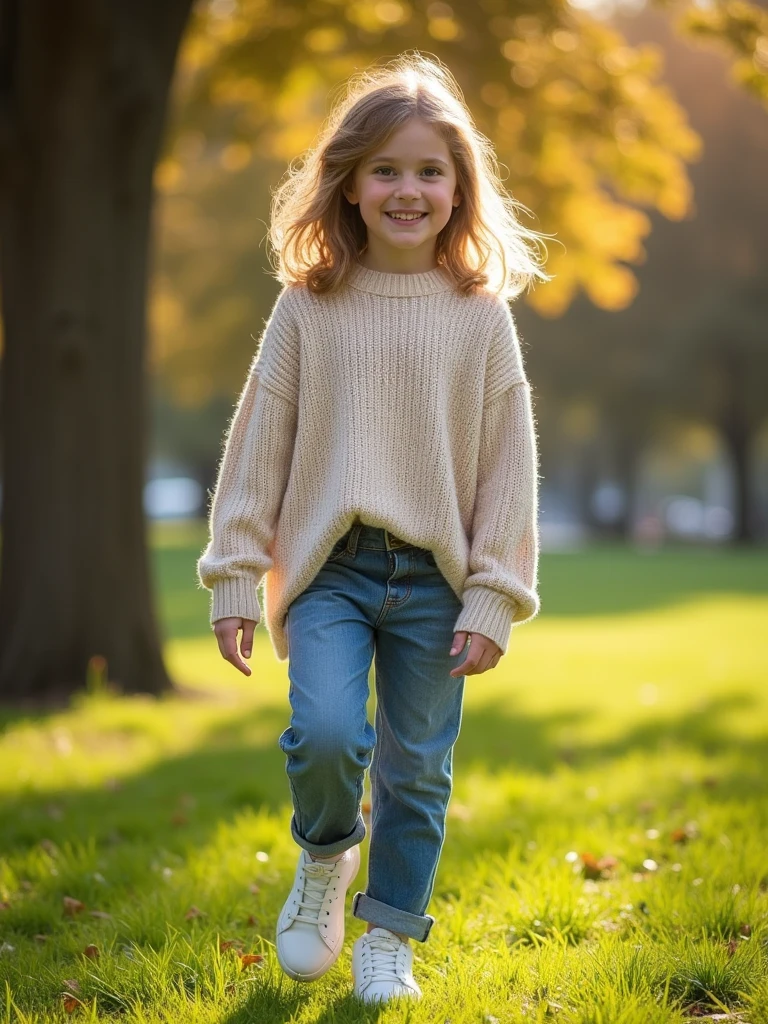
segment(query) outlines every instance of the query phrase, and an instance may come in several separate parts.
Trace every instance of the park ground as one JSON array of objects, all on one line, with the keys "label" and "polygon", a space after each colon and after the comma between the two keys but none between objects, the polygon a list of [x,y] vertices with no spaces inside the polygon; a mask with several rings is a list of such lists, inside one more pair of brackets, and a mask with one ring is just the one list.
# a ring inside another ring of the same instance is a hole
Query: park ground
[{"label": "park ground", "polygon": [[[345,949],[332,971],[312,986],[283,977],[274,954],[274,925],[294,875],[298,849],[289,837],[290,801],[278,736],[288,723],[287,663],[277,663],[264,630],[259,628],[249,680],[222,661],[208,624],[208,593],[195,587],[194,566],[206,539],[203,525],[153,527],[157,590],[170,670],[185,692],[159,701],[104,693],[97,671],[69,710],[45,713],[2,711],[0,727],[0,1024],[121,1021],[130,1024],[344,1024],[361,1021],[471,1024],[668,1024],[708,1019],[768,1023],[768,551],[640,550],[608,547],[542,557],[542,615],[513,633],[509,652],[494,671],[467,679],[462,733],[456,749],[447,836],[430,911],[437,920],[427,944],[414,943],[414,971],[425,995],[419,1003],[366,1008],[351,995],[350,948],[365,926],[348,913]],[[366,837],[361,871],[349,892],[365,888]]]}]

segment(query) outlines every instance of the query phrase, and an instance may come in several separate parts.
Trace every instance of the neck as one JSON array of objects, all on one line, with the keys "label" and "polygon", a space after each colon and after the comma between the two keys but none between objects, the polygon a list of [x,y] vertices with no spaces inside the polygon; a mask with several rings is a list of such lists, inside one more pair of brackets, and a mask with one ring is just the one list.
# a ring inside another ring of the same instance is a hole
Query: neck
[{"label": "neck", "polygon": [[394,261],[370,255],[366,251],[359,259],[360,264],[367,269],[383,273],[424,273],[438,268],[439,264],[433,255],[430,259],[421,258],[417,260]]}]

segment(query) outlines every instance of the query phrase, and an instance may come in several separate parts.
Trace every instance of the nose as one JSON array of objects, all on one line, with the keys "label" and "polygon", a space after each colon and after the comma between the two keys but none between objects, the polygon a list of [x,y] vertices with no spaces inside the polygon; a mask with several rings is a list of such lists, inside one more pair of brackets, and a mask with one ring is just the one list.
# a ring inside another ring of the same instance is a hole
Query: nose
[{"label": "nose", "polygon": [[408,198],[413,197],[418,198],[421,194],[417,184],[410,176],[405,176],[399,188],[395,194],[397,198]]}]

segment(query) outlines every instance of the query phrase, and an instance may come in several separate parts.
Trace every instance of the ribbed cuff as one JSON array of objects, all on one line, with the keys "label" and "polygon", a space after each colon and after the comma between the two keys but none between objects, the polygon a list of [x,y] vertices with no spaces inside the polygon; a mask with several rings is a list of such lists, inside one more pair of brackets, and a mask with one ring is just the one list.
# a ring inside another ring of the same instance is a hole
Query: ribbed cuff
[{"label": "ribbed cuff", "polygon": [[462,631],[467,633],[476,632],[488,637],[498,645],[506,655],[514,616],[517,606],[515,601],[498,591],[482,586],[468,587],[463,593],[463,607],[454,626],[454,632]]},{"label": "ribbed cuff", "polygon": [[219,619],[231,617],[239,617],[260,623],[261,615],[257,592],[257,586],[252,578],[240,577],[233,577],[213,583],[210,621],[212,626]]}]

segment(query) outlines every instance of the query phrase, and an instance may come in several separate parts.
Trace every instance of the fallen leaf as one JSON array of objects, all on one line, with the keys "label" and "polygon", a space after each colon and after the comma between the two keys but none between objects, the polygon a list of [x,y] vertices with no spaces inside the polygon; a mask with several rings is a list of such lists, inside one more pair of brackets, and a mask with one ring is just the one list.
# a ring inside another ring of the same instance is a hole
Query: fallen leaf
[{"label": "fallen leaf", "polygon": [[49,936],[45,934],[39,933],[33,936],[35,941],[42,944],[48,940]]},{"label": "fallen leaf", "polygon": [[600,869],[598,866],[598,860],[595,855],[589,852],[583,852],[579,854],[582,862],[582,869],[585,877],[595,879],[600,878]]},{"label": "fallen leaf", "polygon": [[185,919],[189,920],[197,918],[208,915],[203,911],[193,905],[188,910],[185,915]]},{"label": "fallen leaf", "polygon": [[739,928],[739,934],[745,937],[750,937],[752,934],[752,926],[747,923],[742,923]]},{"label": "fallen leaf", "polygon": [[258,923],[256,918],[250,914],[246,922],[249,927],[256,927]]},{"label": "fallen leaf", "polygon": [[93,959],[98,959],[100,955],[100,952],[98,948],[95,944],[89,944],[84,948],[83,953],[86,957]]},{"label": "fallen leaf", "polygon": [[78,1007],[82,1005],[79,999],[71,994],[63,993],[63,1005],[66,1012],[71,1013],[75,1011]]},{"label": "fallen leaf", "polygon": [[260,886],[254,883],[249,886],[249,890],[251,894],[256,895],[260,892]]},{"label": "fallen leaf", "polygon": [[244,944],[242,940],[237,939],[231,940],[220,941],[219,948],[221,952],[223,952],[229,949],[234,948],[238,950],[243,948]]},{"label": "fallen leaf", "polygon": [[257,954],[240,954],[241,968],[242,969],[252,964],[261,962],[265,958],[261,955]]},{"label": "fallen leaf", "polygon": [[63,901],[64,913],[69,916],[73,916],[85,909],[85,904],[79,900],[68,896],[64,896]]},{"label": "fallen leaf", "polygon": [[75,992],[80,991],[80,982],[76,979],[65,979],[63,983],[69,989]]},{"label": "fallen leaf", "polygon": [[99,919],[111,920],[112,916],[110,913],[96,910],[91,910],[93,911],[89,911],[89,915]]},{"label": "fallen leaf", "polygon": [[610,877],[612,873],[618,864],[617,858],[610,856],[605,856],[599,859],[593,854],[589,852],[583,852],[579,855],[582,862],[582,867],[583,873],[586,878],[595,880]]}]

